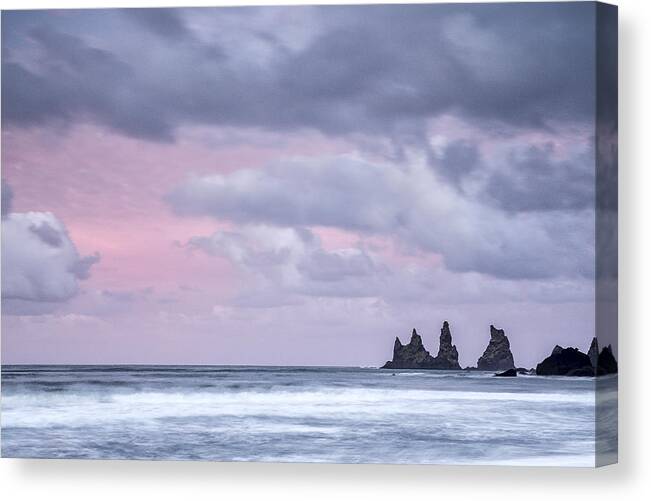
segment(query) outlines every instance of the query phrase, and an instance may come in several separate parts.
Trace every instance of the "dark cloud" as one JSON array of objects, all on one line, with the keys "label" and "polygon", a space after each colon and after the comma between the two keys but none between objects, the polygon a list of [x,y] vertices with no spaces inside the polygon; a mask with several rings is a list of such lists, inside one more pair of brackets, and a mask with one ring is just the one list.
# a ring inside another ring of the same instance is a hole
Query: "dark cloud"
[{"label": "dark cloud", "polygon": [[187,27],[180,14],[178,9],[142,8],[133,8],[123,10],[125,15],[138,23],[146,29],[163,38],[167,38],[175,40],[181,40],[191,38],[191,32]]},{"label": "dark cloud", "polygon": [[171,129],[160,112],[155,112],[151,100],[140,99],[147,91],[138,83],[136,74],[132,68],[109,51],[89,46],[79,37],[56,31],[49,27],[40,26],[26,33],[43,55],[36,69],[27,68],[17,63],[3,60],[2,109],[3,123],[28,126],[51,122],[66,124],[76,120],[82,121],[97,120],[128,135],[159,140],[171,139]]},{"label": "dark cloud", "polygon": [[[405,126],[421,133],[427,119],[443,113],[454,113],[477,120],[527,127],[547,127],[558,121],[591,121],[594,101],[594,3],[517,4],[294,7],[236,9],[136,9],[124,16],[112,16],[106,11],[69,11],[57,17],[5,15],[2,23],[9,28],[5,39],[8,56],[3,58],[3,119],[7,125],[33,125],[55,120],[65,123],[88,119],[132,136],[165,141],[173,139],[176,128],[185,123],[259,127],[277,130],[309,128],[335,135],[353,131],[399,138]],[[277,18],[284,13],[301,13],[313,23],[312,35],[299,43],[289,37],[278,41],[279,29],[290,34],[299,24],[277,25]],[[195,16],[214,29],[210,34],[192,32],[184,19]],[[22,51],[17,41],[25,37],[36,50]],[[141,35],[142,27],[157,35],[150,39]],[[161,36],[178,44],[160,46]],[[218,50],[213,39],[221,37]]]},{"label": "dark cloud", "polygon": [[492,174],[485,188],[486,193],[499,207],[511,212],[565,210],[582,210],[595,206],[595,172],[593,147],[569,159],[555,160],[555,148],[550,144],[545,146],[529,146],[511,151],[503,168]]},{"label": "dark cloud", "polygon": [[440,158],[435,162],[437,171],[454,185],[458,187],[464,178],[474,170],[479,167],[480,159],[479,151],[476,145],[470,141],[466,140],[456,140],[446,146]]},{"label": "dark cloud", "polygon": [[[597,296],[612,303],[616,312],[617,296],[618,256],[618,90],[617,70],[618,66],[617,41],[617,9],[611,5],[599,4],[597,10],[598,35],[597,40],[598,63],[597,68],[596,155],[596,277]],[[617,316],[612,313],[612,309],[603,308],[605,314],[598,325],[600,340],[604,337],[609,338],[616,332]]]}]

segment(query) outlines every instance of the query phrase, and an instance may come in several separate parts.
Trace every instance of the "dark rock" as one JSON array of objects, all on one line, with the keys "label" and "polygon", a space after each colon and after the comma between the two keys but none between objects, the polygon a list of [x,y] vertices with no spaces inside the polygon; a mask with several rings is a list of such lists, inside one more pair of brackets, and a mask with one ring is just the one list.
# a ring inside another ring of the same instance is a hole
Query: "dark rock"
[{"label": "dark rock", "polygon": [[601,352],[598,357],[598,361],[597,365],[598,371],[598,375],[609,374],[616,374],[618,371],[618,365],[616,360],[613,354],[611,345],[603,348]]},{"label": "dark rock", "polygon": [[595,368],[591,366],[586,366],[581,368],[571,370],[564,376],[579,377],[595,377]]},{"label": "dark rock", "polygon": [[595,371],[588,356],[576,348],[563,348],[557,345],[552,352],[552,354],[536,366],[536,374],[541,375],[570,375],[573,371],[574,375],[595,375]]},{"label": "dark rock", "polygon": [[456,346],[452,344],[452,339],[448,322],[445,321],[441,329],[439,344],[439,351],[433,362],[433,368],[445,370],[461,370],[458,360],[458,354]]},{"label": "dark rock", "polygon": [[478,359],[477,366],[478,370],[502,371],[515,368],[514,360],[510,348],[510,344],[508,339],[503,330],[497,329],[491,324],[490,329],[491,338],[487,347],[482,356]]},{"label": "dark rock", "polygon": [[596,337],[593,337],[592,341],[587,354],[590,359],[592,367],[595,368],[597,367],[598,363],[599,352],[598,341]]},{"label": "dark rock", "polygon": [[517,377],[518,373],[516,369],[509,369],[503,372],[497,373],[493,376],[498,377]]},{"label": "dark rock", "polygon": [[417,369],[426,368],[432,365],[434,359],[424,347],[421,336],[413,329],[410,341],[407,345],[403,345],[397,336],[394,344],[393,355],[393,359],[385,364],[382,368],[393,369]]},{"label": "dark rock", "polygon": [[403,346],[398,338],[395,340],[392,360],[387,362],[382,368],[393,369],[428,369],[451,370],[461,370],[458,360],[458,353],[456,348],[453,344],[448,322],[445,321],[441,330],[439,350],[436,357],[432,357],[429,352],[425,349],[421,338],[414,328],[409,344]]},{"label": "dark rock", "polygon": [[529,369],[521,367],[515,369],[518,374],[523,374],[528,375],[535,374],[535,369]]}]

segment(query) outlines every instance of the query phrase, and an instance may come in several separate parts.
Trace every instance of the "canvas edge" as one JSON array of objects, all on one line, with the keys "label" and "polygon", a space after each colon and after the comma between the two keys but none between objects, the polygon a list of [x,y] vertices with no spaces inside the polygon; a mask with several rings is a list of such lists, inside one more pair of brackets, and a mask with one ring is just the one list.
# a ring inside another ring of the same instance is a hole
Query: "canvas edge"
[{"label": "canvas edge", "polygon": [[[618,152],[618,6],[595,1],[595,47],[596,53],[595,84],[596,88],[595,139],[596,198],[595,203],[595,334],[601,348],[612,344],[617,353],[618,329]],[[614,407],[606,403],[608,399],[617,399],[617,375],[595,378],[595,468],[618,463],[618,402]],[[612,391],[612,385],[607,378],[615,380],[615,392]]]}]

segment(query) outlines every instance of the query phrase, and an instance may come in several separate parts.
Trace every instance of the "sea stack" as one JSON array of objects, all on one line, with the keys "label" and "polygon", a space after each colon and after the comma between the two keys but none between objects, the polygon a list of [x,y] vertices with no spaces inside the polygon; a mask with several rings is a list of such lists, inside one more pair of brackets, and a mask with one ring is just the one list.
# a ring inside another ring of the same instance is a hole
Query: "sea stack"
[{"label": "sea stack", "polygon": [[434,359],[433,364],[433,369],[452,370],[461,370],[458,360],[458,352],[456,346],[452,344],[452,338],[448,322],[444,321],[440,334],[439,343],[439,350],[437,355]]},{"label": "sea stack", "polygon": [[436,357],[432,357],[428,351],[424,347],[421,337],[414,328],[410,341],[407,345],[403,345],[397,337],[394,343],[393,355],[393,359],[385,363],[382,369],[428,369],[451,370],[461,370],[458,360],[458,353],[456,348],[453,344],[448,322],[443,323],[440,335],[439,351]]},{"label": "sea stack", "polygon": [[414,369],[431,368],[434,359],[424,347],[421,336],[417,333],[416,329],[413,329],[410,341],[407,345],[402,345],[398,337],[394,340],[393,359],[387,362],[382,368],[391,369]]},{"label": "sea stack", "polygon": [[613,353],[611,345],[606,346],[608,347],[604,347],[598,357],[597,371],[597,375],[612,374],[616,374],[618,371],[618,365]]},{"label": "sea stack", "polygon": [[515,368],[514,359],[510,349],[510,342],[502,329],[497,329],[492,325],[490,325],[490,333],[491,337],[488,345],[482,356],[478,359],[477,366],[477,370],[498,371],[504,371]]},{"label": "sea stack", "polygon": [[599,349],[597,337],[593,337],[590,347],[587,354],[590,359],[592,367],[596,369],[598,365]]},{"label": "sea stack", "polygon": [[563,348],[557,345],[549,356],[536,366],[536,375],[585,376],[590,377],[594,376],[596,371],[591,362],[590,357],[576,348]]},{"label": "sea stack", "polygon": [[588,353],[592,366],[597,376],[608,374],[614,374],[618,372],[617,362],[613,354],[611,345],[604,347],[599,353],[599,346],[596,336],[592,340]]},{"label": "sea stack", "polygon": [[549,356],[536,366],[536,375],[549,375],[583,377],[591,377],[617,373],[618,369],[617,362],[614,356],[610,345],[604,348],[599,353],[599,348],[597,338],[593,338],[587,355],[576,348],[563,348],[557,345]]}]

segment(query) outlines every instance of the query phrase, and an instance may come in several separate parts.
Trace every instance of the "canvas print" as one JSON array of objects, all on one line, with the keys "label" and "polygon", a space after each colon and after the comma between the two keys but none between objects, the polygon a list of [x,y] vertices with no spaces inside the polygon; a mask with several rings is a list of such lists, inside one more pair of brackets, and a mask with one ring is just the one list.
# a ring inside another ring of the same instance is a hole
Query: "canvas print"
[{"label": "canvas print", "polygon": [[596,2],[490,3],[3,11],[2,18],[2,315],[1,452],[3,458],[44,458],[491,465],[597,466],[617,462],[617,397],[619,361],[617,330],[617,8]]}]

